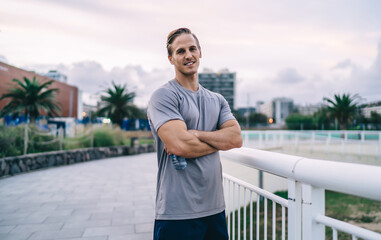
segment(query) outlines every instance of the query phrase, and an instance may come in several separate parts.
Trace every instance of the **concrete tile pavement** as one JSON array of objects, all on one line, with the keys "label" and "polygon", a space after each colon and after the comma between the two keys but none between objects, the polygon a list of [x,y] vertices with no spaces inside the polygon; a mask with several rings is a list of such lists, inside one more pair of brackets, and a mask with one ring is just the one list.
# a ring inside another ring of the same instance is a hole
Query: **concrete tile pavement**
[{"label": "concrete tile pavement", "polygon": [[25,240],[58,239],[95,240],[152,239],[154,216],[154,206],[157,164],[155,152],[139,155],[105,159],[48,169],[0,179],[0,239]]}]

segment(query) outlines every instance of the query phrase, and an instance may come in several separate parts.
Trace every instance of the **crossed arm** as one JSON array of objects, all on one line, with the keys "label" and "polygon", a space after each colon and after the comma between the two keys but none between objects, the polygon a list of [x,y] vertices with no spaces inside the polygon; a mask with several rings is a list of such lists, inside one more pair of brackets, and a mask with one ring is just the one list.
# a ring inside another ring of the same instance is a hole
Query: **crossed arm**
[{"label": "crossed arm", "polygon": [[165,145],[168,154],[173,154],[187,158],[194,158],[202,156],[221,150],[228,150],[233,148],[242,147],[242,139],[240,127],[236,120],[229,120],[222,124],[219,130],[213,131],[208,131],[188,130],[185,123],[180,120],[172,120],[162,125],[158,131],[158,135]]}]

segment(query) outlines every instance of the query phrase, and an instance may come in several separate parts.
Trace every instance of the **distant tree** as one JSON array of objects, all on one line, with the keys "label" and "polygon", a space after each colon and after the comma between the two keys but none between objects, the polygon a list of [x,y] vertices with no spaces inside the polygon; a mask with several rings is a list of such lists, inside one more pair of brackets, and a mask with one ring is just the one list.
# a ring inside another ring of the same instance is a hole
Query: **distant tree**
[{"label": "distant tree", "polygon": [[333,99],[327,98],[323,98],[323,100],[327,101],[329,105],[328,108],[329,112],[332,114],[339,124],[341,130],[345,130],[346,129],[346,125],[352,120],[355,115],[357,111],[357,105],[356,101],[360,97],[356,94],[352,96],[348,93],[349,94],[343,94],[342,96],[339,94],[335,94]]},{"label": "distant tree", "polygon": [[285,120],[287,128],[291,130],[301,130],[314,129],[313,118],[313,116],[311,115],[304,115],[297,113],[296,113],[288,116]]},{"label": "distant tree", "polygon": [[257,113],[253,112],[248,115],[249,116],[241,114],[238,111],[234,110],[232,112],[234,116],[239,123],[243,128],[257,126],[255,125],[263,124],[261,125],[267,124],[268,119],[266,115],[259,113]]},{"label": "distant tree", "polygon": [[375,124],[381,124],[381,114],[377,113],[376,111],[372,111],[370,117],[369,122]]},{"label": "distant tree", "polygon": [[373,112],[372,110],[371,115],[368,121],[369,121],[369,123],[373,124],[374,129],[378,129],[377,130],[381,129],[381,114],[378,113],[374,111]]},{"label": "distant tree", "polygon": [[268,118],[267,116],[261,113],[251,113],[249,116],[249,121],[250,125],[265,124],[267,124]]},{"label": "distant tree", "polygon": [[236,110],[232,110],[232,113],[236,119],[239,123],[240,124],[242,125],[245,124],[246,118]]},{"label": "distant tree", "polygon": [[328,107],[323,107],[313,114],[313,122],[317,129],[322,129],[320,130],[329,129],[330,127],[330,125],[332,121],[332,117],[328,109]]},{"label": "distant tree", "polygon": [[122,85],[119,85],[112,82],[112,88],[108,88],[103,92],[107,95],[102,95],[101,98],[103,107],[98,111],[98,116],[105,116],[111,119],[112,122],[120,126],[121,126],[124,118],[129,118],[134,119],[143,117],[144,115],[138,107],[133,104],[133,101],[136,95],[135,92],[129,92],[127,88],[126,84]]},{"label": "distant tree", "polygon": [[9,103],[0,111],[0,117],[11,114],[14,116],[22,115],[23,113],[27,118],[29,116],[31,122],[35,122],[36,119],[39,115],[40,111],[44,111],[50,115],[57,115],[60,111],[60,105],[55,99],[55,95],[58,89],[48,89],[48,86],[54,82],[52,81],[48,81],[41,84],[34,76],[32,81],[25,77],[23,82],[17,79],[12,80],[17,83],[14,87],[9,89],[7,93],[3,94],[0,98],[0,101],[7,98],[11,99]]}]

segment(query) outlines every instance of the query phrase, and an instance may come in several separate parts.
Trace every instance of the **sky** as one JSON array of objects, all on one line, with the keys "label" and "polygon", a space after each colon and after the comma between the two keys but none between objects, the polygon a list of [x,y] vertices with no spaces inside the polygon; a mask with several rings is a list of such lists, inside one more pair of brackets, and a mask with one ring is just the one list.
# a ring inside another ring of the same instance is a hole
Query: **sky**
[{"label": "sky", "polygon": [[360,95],[363,102],[381,101],[381,0],[329,0],[320,1],[300,0],[268,1],[246,0],[229,1],[221,0],[168,1],[146,0],[137,1],[121,0],[0,0],[0,60],[14,66],[42,73],[52,69],[60,71],[68,76],[68,83],[77,86],[83,93],[84,101],[90,103],[95,101],[94,95],[98,95],[113,82],[127,85],[128,89],[137,93],[135,104],[145,108],[153,91],[174,77],[174,71],[167,58],[166,47],[166,38],[169,32],[179,27],[188,27],[197,35],[201,45],[202,56],[200,70],[209,69],[217,72],[226,68],[236,73],[236,107],[255,106],[256,101],[268,101],[276,97],[292,98],[295,104],[303,105],[320,103],[324,97],[347,93]]}]

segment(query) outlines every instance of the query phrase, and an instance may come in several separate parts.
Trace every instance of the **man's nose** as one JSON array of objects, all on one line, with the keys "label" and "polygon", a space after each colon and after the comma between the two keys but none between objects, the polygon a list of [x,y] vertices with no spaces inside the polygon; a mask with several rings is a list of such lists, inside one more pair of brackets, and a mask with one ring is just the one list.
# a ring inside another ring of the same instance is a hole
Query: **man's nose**
[{"label": "man's nose", "polygon": [[186,51],[185,56],[187,59],[190,58],[192,58],[192,55],[190,51]]}]

